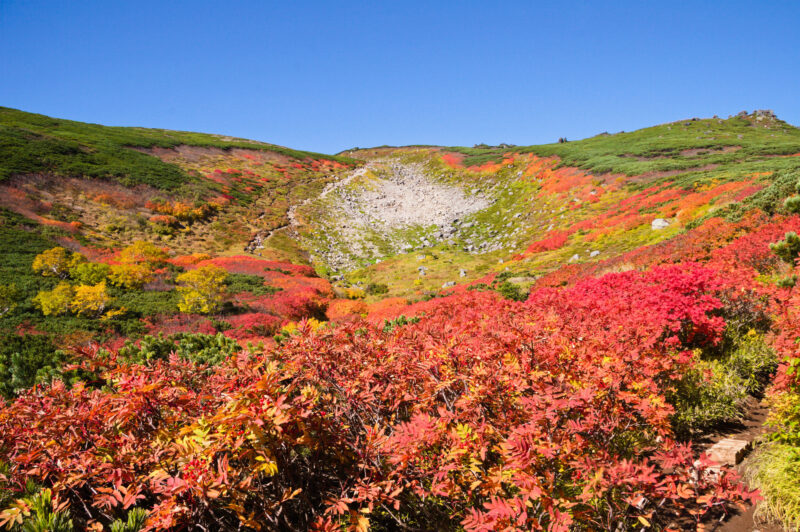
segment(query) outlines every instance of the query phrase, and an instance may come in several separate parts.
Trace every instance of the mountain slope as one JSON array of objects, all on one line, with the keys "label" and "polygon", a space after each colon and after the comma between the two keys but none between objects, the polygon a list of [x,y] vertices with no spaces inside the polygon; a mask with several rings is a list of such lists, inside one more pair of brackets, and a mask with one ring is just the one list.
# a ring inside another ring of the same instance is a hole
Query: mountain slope
[{"label": "mountain slope", "polygon": [[690,529],[716,522],[755,497],[730,464],[714,464],[694,445],[739,422],[761,394],[769,395],[776,432],[763,441],[745,473],[767,498],[757,511],[792,526],[800,520],[792,505],[797,473],[798,343],[800,223],[800,131],[764,111],[723,119],[685,120],[632,132],[542,146],[380,147],[327,156],[214,135],[89,125],[0,108],[0,245],[0,508],[0,523],[57,520],[79,529],[182,529],[449,530]]},{"label": "mountain slope", "polygon": [[[593,263],[668,239],[714,215],[735,216],[757,204],[771,212],[782,209],[778,203],[766,205],[775,194],[781,198],[791,193],[790,176],[800,167],[800,131],[764,111],[732,118],[680,121],[633,132],[599,136],[584,140],[544,146],[492,148],[377,148],[347,154],[370,161],[371,169],[384,172],[393,165],[416,168],[432,183],[449,186],[485,200],[489,205],[460,217],[456,224],[423,225],[407,224],[393,228],[396,234],[375,235],[375,224],[351,214],[364,209],[374,196],[375,179],[350,183],[346,198],[332,197],[304,208],[306,247],[322,251],[317,262],[326,263],[326,255],[337,257],[334,265],[350,284],[386,284],[393,296],[439,290],[443,285],[502,272],[516,278],[531,280],[567,264]],[[336,227],[342,219],[358,224],[362,232]],[[406,195],[413,198],[426,193],[409,185]],[[459,218],[454,205],[449,220]],[[350,216],[341,211],[349,201]],[[352,250],[353,242],[360,242],[358,253]]]},{"label": "mountain slope", "polygon": [[[0,171],[1,205],[39,221],[83,236],[95,245],[114,246],[140,239],[171,242],[181,251],[240,251],[257,231],[268,231],[286,223],[286,214],[289,204],[314,194],[333,179],[333,173],[356,162],[345,158],[304,152],[258,142],[212,135],[140,128],[109,127],[51,118],[0,107]],[[298,250],[286,241],[271,256],[299,258]]]}]

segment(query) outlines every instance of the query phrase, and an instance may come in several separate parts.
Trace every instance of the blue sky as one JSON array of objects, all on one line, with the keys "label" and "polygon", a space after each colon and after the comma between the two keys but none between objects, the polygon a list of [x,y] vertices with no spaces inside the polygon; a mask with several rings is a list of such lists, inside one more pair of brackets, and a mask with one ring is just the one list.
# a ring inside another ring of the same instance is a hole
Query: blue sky
[{"label": "blue sky", "polygon": [[507,142],[521,145],[553,142],[559,137],[578,139],[606,131],[629,130],[693,116],[729,115],[745,109],[771,108],[783,119],[800,126],[800,2],[532,2],[428,2],[176,1],[34,1],[0,0],[0,105],[81,121],[222,133],[329,153],[355,146],[419,144],[466,145]]}]

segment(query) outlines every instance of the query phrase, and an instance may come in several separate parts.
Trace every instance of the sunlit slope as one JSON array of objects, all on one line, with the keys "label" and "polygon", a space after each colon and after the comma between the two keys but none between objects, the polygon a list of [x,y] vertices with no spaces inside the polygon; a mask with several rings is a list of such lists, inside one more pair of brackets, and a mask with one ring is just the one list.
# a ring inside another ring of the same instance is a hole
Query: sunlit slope
[{"label": "sunlit slope", "polygon": [[[565,265],[602,261],[638,247],[664,241],[716,214],[736,217],[753,204],[766,204],[774,194],[785,198],[794,185],[788,176],[800,168],[800,130],[763,111],[725,119],[689,119],[627,133],[605,134],[579,141],[529,147],[419,148],[379,148],[346,153],[375,162],[376,167],[396,164],[417,166],[431,181],[457,186],[469,196],[480,195],[489,205],[461,218],[452,233],[443,232],[441,227],[431,227],[426,234],[409,236],[403,253],[363,255],[352,261],[357,268],[343,273],[345,285],[387,285],[390,295],[420,295],[491,274],[504,274],[526,287],[540,276]],[[327,225],[325,246],[336,248],[336,229]],[[308,213],[309,225],[314,226],[314,213]],[[337,208],[329,202],[320,212]]]},{"label": "sunlit slope", "polygon": [[153,129],[103,126],[53,118],[0,107],[0,205],[41,223],[57,228],[79,240],[96,245],[112,247],[140,239],[168,242],[176,250],[222,253],[241,252],[245,247],[274,258],[304,261],[303,254],[284,234],[267,243],[257,237],[287,224],[288,207],[318,193],[341,170],[355,163],[346,158],[300,151],[266,143],[216,135]]}]

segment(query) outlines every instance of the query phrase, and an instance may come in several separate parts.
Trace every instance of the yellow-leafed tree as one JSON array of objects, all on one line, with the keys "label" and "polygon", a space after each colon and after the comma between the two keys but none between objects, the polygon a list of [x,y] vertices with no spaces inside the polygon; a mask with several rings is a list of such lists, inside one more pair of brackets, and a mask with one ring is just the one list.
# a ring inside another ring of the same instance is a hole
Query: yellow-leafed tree
[{"label": "yellow-leafed tree", "polygon": [[70,309],[75,313],[79,315],[86,315],[98,317],[101,316],[111,301],[111,298],[107,292],[106,282],[102,282],[93,286],[87,285],[80,285],[75,287],[73,300],[70,305]]},{"label": "yellow-leafed tree", "polygon": [[40,291],[34,299],[34,301],[41,310],[45,316],[52,315],[58,315],[67,313],[70,309],[74,295],[74,289],[69,283],[63,282],[51,291]]},{"label": "yellow-leafed tree", "polygon": [[129,289],[139,289],[145,284],[153,280],[154,276],[152,270],[147,266],[143,264],[119,264],[112,266],[108,277],[113,285]]},{"label": "yellow-leafed tree", "polygon": [[160,248],[154,244],[146,241],[136,241],[122,250],[119,255],[119,261],[128,264],[146,264],[152,267],[165,262],[168,257],[167,252],[162,248]]},{"label": "yellow-leafed tree", "polygon": [[201,313],[208,314],[218,309],[222,303],[225,293],[225,281],[228,274],[225,270],[215,266],[205,266],[200,268],[186,272],[176,277],[178,288],[182,298],[178,305],[180,312],[191,313]]},{"label": "yellow-leafed tree", "polygon": [[45,251],[35,257],[32,266],[34,271],[45,276],[53,276],[63,278],[68,276],[72,258],[70,253],[63,247],[56,247]]}]

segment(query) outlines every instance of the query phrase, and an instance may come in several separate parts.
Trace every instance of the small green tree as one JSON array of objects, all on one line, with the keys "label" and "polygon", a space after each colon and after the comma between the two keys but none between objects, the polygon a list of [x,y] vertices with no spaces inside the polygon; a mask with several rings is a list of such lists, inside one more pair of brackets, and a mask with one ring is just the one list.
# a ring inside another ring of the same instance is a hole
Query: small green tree
[{"label": "small green tree", "polygon": [[82,284],[91,285],[96,285],[106,280],[111,272],[111,267],[103,263],[82,262],[71,266],[69,273],[71,278]]},{"label": "small green tree", "polygon": [[787,197],[784,201],[784,207],[788,212],[792,213],[796,213],[800,212],[800,196],[794,195],[796,196]]},{"label": "small green tree", "polygon": [[783,240],[770,244],[769,246],[772,251],[785,262],[794,265],[800,251],[800,237],[794,232],[787,232]]}]

